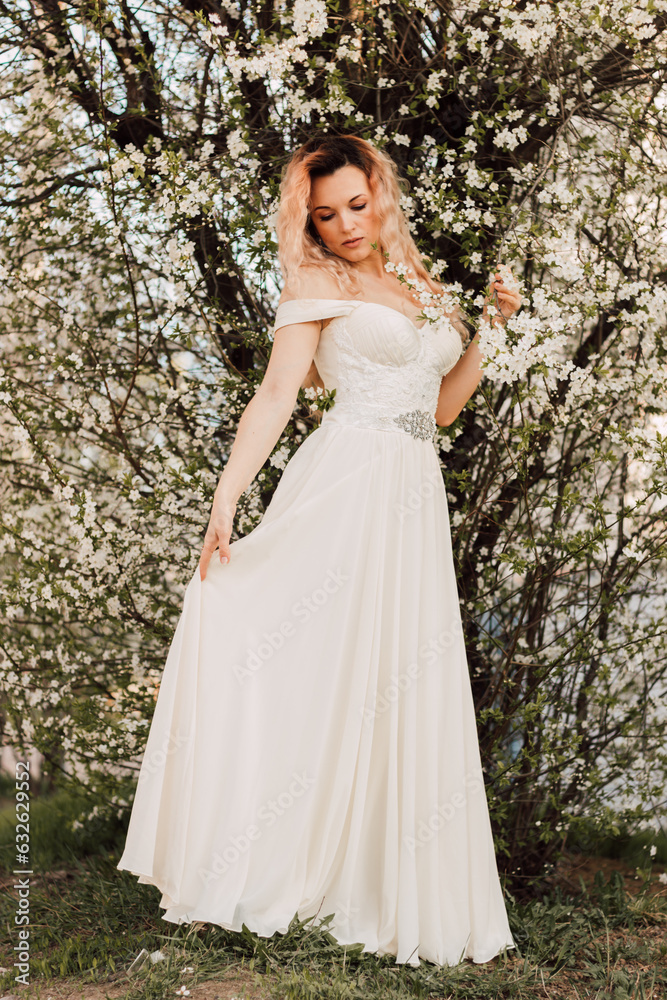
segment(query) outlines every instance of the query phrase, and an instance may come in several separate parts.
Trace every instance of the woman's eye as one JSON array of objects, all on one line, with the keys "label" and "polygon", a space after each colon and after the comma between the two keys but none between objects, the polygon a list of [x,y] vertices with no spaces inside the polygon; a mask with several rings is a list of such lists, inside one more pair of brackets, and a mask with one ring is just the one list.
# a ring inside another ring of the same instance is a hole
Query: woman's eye
[{"label": "woman's eye", "polygon": [[327,216],[320,216],[320,221],[323,222],[329,221],[329,220],[334,217],[331,215]]},{"label": "woman's eye", "polygon": [[366,204],[362,204],[364,205],[358,205],[352,206],[353,210],[358,211],[359,211],[365,208],[366,206]]}]

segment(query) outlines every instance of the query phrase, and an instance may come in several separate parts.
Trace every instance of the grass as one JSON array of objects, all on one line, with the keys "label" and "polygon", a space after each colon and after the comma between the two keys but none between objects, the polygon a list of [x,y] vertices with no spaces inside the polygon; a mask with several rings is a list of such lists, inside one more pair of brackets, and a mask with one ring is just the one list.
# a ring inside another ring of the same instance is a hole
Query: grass
[{"label": "grass", "polygon": [[[600,871],[586,883],[569,870],[569,881],[551,885],[542,897],[523,903],[508,899],[508,913],[517,949],[480,966],[467,962],[452,968],[439,968],[423,961],[418,968],[397,965],[391,956],[378,957],[338,946],[322,925],[319,929],[294,919],[287,933],[266,940],[248,931],[233,933],[211,925],[174,925],[161,920],[158,890],[115,868],[124,842],[124,828],[113,824],[71,833],[66,821],[76,815],[81,802],[63,790],[47,798],[35,798],[31,807],[31,859],[36,875],[31,886],[31,995],[46,1000],[60,983],[73,987],[68,996],[125,996],[132,1000],[162,1000],[186,985],[193,1000],[221,997],[275,1000],[391,1000],[400,998],[553,1000],[587,998],[598,1000],[656,1000],[667,995],[667,889],[646,864],[645,835],[624,834],[608,846],[610,853],[643,861],[642,867]],[[0,899],[0,916],[5,932],[0,961],[9,971],[0,976],[0,995],[18,992],[12,967],[17,895],[7,890]],[[0,859],[5,867],[5,888],[12,886],[14,815],[6,809],[0,813]],[[148,962],[130,977],[126,971],[143,947],[148,952],[163,951],[165,961]],[[662,837],[656,859],[667,858],[667,843]],[[600,847],[591,834],[587,847]]]}]

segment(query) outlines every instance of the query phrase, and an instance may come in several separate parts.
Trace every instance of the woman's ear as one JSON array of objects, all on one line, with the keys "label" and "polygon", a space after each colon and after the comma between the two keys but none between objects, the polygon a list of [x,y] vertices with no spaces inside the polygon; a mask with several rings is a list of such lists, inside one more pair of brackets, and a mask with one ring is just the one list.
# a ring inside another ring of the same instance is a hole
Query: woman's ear
[{"label": "woman's ear", "polygon": [[309,213],[307,223],[306,230],[313,241],[320,245],[324,245],[323,244],[322,240],[315,226],[311,216]]}]

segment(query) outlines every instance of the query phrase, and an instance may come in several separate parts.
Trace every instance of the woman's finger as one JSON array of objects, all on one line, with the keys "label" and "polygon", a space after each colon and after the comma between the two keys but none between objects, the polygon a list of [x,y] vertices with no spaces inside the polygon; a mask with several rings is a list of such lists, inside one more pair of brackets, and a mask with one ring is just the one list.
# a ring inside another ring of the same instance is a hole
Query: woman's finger
[{"label": "woman's finger", "polygon": [[217,546],[217,536],[211,535],[207,532],[199,563],[201,581],[205,579],[211,556]]}]

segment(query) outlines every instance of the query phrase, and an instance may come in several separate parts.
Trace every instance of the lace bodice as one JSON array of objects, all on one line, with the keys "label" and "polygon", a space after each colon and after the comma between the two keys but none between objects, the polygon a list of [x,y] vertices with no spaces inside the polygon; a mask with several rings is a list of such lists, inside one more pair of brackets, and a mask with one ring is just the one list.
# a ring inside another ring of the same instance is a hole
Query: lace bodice
[{"label": "lace bodice", "polygon": [[424,439],[432,438],[435,430],[434,418],[442,377],[457,363],[462,351],[461,337],[455,327],[445,318],[419,327],[410,319],[392,307],[356,300],[300,299],[284,302],[278,307],[274,331],[283,326],[320,319],[332,319],[322,331],[314,360],[326,390],[336,389],[335,405],[323,415],[323,423],[331,420],[384,430],[403,431]]}]

